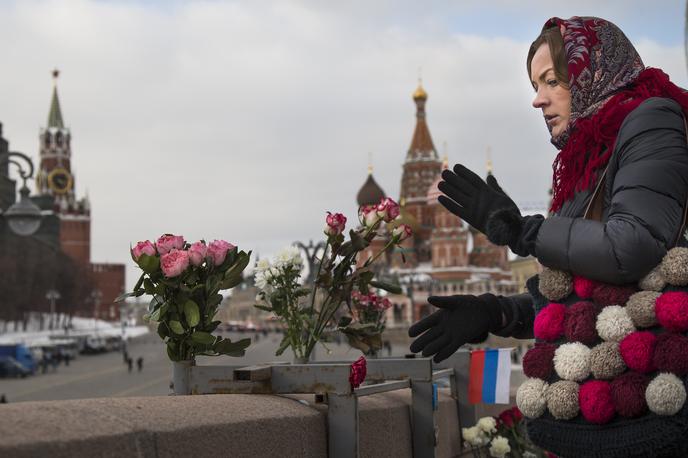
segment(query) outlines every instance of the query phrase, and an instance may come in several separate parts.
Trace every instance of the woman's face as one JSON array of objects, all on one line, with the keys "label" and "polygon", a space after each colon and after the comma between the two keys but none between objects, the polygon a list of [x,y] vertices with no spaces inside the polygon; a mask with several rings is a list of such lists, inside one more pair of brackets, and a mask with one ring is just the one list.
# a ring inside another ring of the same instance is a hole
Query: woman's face
[{"label": "woman's face", "polygon": [[545,121],[551,136],[556,138],[564,132],[569,122],[571,110],[571,98],[570,91],[558,81],[555,75],[553,62],[548,45],[544,43],[537,50],[533,56],[531,63],[531,82],[536,93],[535,98],[532,103],[534,107],[542,110]]}]

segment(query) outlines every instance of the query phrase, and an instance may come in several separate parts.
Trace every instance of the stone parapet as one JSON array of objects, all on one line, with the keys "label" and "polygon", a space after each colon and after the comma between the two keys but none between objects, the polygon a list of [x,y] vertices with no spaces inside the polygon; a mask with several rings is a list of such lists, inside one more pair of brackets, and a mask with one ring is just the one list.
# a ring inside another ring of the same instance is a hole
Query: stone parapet
[{"label": "stone parapet", "polygon": [[[0,405],[0,456],[23,457],[49,456],[53,458],[106,457],[262,457],[327,457],[327,405],[313,404],[313,396],[225,395],[203,395],[199,396],[183,396],[87,399],[66,401],[28,402]],[[359,401],[360,457],[412,457],[410,419],[411,391],[407,389],[363,397]],[[438,445],[436,457],[451,457],[460,455],[460,438],[456,402],[441,388],[436,416]]]}]

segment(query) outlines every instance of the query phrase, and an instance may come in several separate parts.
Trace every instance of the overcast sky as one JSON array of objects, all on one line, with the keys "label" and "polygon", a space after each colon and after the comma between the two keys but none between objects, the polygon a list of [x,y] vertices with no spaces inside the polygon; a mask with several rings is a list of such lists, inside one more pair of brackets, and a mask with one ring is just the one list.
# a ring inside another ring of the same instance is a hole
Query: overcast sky
[{"label": "overcast sky", "polygon": [[460,162],[484,174],[486,147],[491,147],[495,174],[517,203],[546,202],[555,152],[540,113],[529,105],[533,96],[525,71],[526,50],[550,16],[598,15],[618,24],[635,44],[647,65],[664,68],[679,85],[687,86],[683,40],[685,5],[683,1],[392,1],[319,2],[315,1],[37,1],[0,1],[0,121],[11,148],[38,158],[38,132],[46,123],[52,86],[51,69],[61,69],[58,87],[65,122],[72,132],[72,161],[79,197],[88,191],[92,205],[92,261],[128,263],[127,286],[131,287],[137,274],[128,255],[129,244],[168,232],[184,235],[189,240],[222,238],[266,257],[294,240],[319,239],[326,211],[340,211],[355,221],[357,192],[367,176],[368,155],[371,151],[375,178],[388,195],[398,199],[402,165],[415,125],[415,107],[411,96],[417,85],[419,66],[428,95],[427,116],[434,143],[442,156],[445,142],[450,163]]}]

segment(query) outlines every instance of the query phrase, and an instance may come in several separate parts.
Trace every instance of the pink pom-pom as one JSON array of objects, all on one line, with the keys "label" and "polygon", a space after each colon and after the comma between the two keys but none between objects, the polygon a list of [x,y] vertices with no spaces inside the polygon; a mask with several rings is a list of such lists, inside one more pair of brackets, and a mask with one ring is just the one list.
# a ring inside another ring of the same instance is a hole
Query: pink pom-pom
[{"label": "pink pom-pom", "polygon": [[523,371],[525,375],[531,378],[536,378],[544,380],[548,380],[553,370],[553,359],[556,348],[556,345],[545,343],[536,343],[535,347],[529,350],[524,356],[522,362]]},{"label": "pink pom-pom", "polygon": [[629,368],[642,373],[650,372],[655,370],[653,359],[657,339],[653,333],[648,331],[638,331],[630,334],[621,341],[619,346],[619,350],[624,361]]},{"label": "pink pom-pom", "polygon": [[573,276],[573,288],[576,295],[583,299],[588,299],[592,297],[595,287],[599,285],[599,282],[583,277],[577,276]]},{"label": "pink pom-pom", "polygon": [[535,338],[547,341],[554,341],[558,339],[562,336],[564,329],[564,322],[566,309],[565,305],[558,303],[550,303],[539,312],[535,318],[533,330]]},{"label": "pink pom-pom", "polygon": [[577,341],[586,344],[592,344],[596,342],[598,338],[596,327],[596,319],[600,309],[593,303],[585,301],[575,303],[566,310],[564,330],[566,336],[569,341]]},{"label": "pink pom-pom", "polygon": [[645,375],[635,372],[627,372],[612,381],[610,386],[613,402],[617,413],[622,416],[627,417],[636,417],[645,413],[648,408],[645,396],[645,391],[650,380]]},{"label": "pink pom-pom", "polygon": [[663,293],[656,301],[655,306],[655,312],[659,323],[668,330],[682,332],[688,330],[688,293],[676,291]]},{"label": "pink pom-pom", "polygon": [[581,385],[579,395],[579,403],[581,412],[584,418],[591,423],[600,424],[604,424],[610,421],[615,415],[615,408],[613,402],[609,383],[601,380],[591,380]]},{"label": "pink pom-pom", "polygon": [[628,300],[636,291],[635,287],[625,286],[617,286],[605,284],[599,284],[593,289],[592,298],[596,304],[604,306],[611,305],[615,305],[624,306]]},{"label": "pink pom-pom", "polygon": [[668,332],[657,336],[657,341],[654,354],[654,364],[658,371],[669,372],[681,376],[688,374],[688,337],[675,333]]}]

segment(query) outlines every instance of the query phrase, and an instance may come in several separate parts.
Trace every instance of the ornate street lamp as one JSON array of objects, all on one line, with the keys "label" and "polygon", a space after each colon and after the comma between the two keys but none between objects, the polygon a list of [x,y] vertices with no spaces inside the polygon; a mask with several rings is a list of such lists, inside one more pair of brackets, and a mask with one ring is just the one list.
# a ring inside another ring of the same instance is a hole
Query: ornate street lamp
[{"label": "ornate street lamp", "polygon": [[[37,231],[41,223],[41,209],[33,203],[29,196],[30,192],[26,184],[28,179],[33,178],[34,168],[33,163],[29,157],[19,152],[9,152],[0,155],[0,166],[6,162],[16,166],[23,181],[20,191],[20,200],[8,208],[3,214],[0,209],[0,215],[4,216],[11,230],[15,233],[22,236],[27,236],[31,235]],[[22,158],[28,165],[28,172],[25,171],[21,164],[12,158]]]},{"label": "ornate street lamp", "polygon": [[308,245],[298,241],[293,244],[302,251],[305,255],[308,265],[308,275],[304,282],[307,284],[313,283],[316,279],[315,280],[316,270],[316,258],[319,253],[325,248],[325,243],[322,241],[320,241],[316,244],[313,243],[313,240],[310,240]]}]

